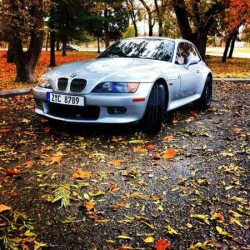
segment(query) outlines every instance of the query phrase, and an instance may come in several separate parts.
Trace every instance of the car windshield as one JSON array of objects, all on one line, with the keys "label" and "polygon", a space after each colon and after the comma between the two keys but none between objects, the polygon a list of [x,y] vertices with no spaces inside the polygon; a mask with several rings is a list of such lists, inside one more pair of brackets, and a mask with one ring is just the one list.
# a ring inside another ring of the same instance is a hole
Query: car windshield
[{"label": "car windshield", "polygon": [[131,39],[127,40],[123,40],[115,43],[102,53],[98,58],[116,57],[139,58],[147,59],[160,60],[164,61],[171,62],[173,57],[175,44],[174,42],[169,40],[155,39]]}]

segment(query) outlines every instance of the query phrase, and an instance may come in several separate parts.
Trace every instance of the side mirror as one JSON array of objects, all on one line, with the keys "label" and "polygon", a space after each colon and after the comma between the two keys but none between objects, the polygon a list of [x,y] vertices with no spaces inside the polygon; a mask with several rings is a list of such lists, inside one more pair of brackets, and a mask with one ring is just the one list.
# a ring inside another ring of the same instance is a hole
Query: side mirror
[{"label": "side mirror", "polygon": [[194,64],[198,64],[199,60],[198,62],[197,58],[193,57],[189,57],[187,58],[187,62],[185,66],[185,67],[187,70],[189,66]]}]

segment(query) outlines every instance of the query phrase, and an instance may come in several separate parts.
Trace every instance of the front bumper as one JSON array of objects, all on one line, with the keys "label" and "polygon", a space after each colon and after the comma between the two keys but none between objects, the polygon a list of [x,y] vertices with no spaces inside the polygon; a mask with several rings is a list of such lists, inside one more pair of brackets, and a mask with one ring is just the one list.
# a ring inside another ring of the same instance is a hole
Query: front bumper
[{"label": "front bumper", "polygon": [[[34,99],[36,104],[35,111],[38,115],[41,115],[52,119],[64,121],[68,122],[81,123],[116,123],[120,124],[127,123],[132,123],[141,120],[145,112],[146,107],[149,96],[153,83],[141,83],[136,93],[126,93],[120,94],[116,93],[112,94],[96,93],[91,93],[83,95],[77,95],[83,96],[85,100],[85,104],[83,107],[67,105],[58,104],[47,102],[46,97],[46,93],[51,92],[56,93],[52,90],[39,87],[35,87],[33,90]],[[109,109],[113,107],[122,107],[126,108],[126,112],[123,114],[111,114]],[[72,95],[76,96],[76,93],[71,93],[59,92],[62,94]]]}]

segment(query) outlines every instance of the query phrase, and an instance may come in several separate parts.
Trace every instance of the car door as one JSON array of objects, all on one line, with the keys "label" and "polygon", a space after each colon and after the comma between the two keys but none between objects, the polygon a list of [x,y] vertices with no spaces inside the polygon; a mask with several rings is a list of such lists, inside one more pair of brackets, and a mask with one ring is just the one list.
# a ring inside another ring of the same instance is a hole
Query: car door
[{"label": "car door", "polygon": [[[198,85],[201,75],[200,62],[201,60],[195,48],[192,44],[186,42],[182,42],[178,44],[175,62],[176,65],[179,69],[181,80],[181,84],[179,97],[180,99],[194,95],[197,91]],[[197,64],[193,64],[186,67],[187,62],[189,57],[193,57],[197,58],[198,63]]]}]

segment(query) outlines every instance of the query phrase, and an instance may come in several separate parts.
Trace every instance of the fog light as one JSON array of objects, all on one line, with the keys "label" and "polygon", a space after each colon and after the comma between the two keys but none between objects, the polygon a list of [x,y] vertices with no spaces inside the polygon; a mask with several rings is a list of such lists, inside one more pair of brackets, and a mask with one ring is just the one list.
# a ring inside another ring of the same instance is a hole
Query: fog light
[{"label": "fog light", "polygon": [[127,109],[124,107],[108,107],[108,113],[111,114],[125,114]]}]

